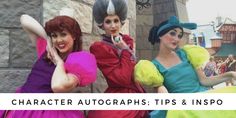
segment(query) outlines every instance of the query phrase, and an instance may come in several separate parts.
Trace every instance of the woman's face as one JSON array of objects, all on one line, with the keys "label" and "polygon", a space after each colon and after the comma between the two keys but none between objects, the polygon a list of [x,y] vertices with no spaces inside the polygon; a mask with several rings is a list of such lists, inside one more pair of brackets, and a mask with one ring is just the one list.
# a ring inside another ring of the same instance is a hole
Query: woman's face
[{"label": "woman's face", "polygon": [[121,23],[119,17],[116,15],[107,15],[109,16],[105,17],[103,24],[103,28],[107,36],[114,35],[112,36],[116,36],[119,35],[121,27]]},{"label": "woman's face", "polygon": [[180,41],[183,35],[183,33],[181,29],[180,28],[177,28],[173,29],[168,32],[162,36],[160,38],[161,44],[162,44],[166,47],[172,50],[175,50],[177,48]]},{"label": "woman's face", "polygon": [[73,51],[74,40],[75,40],[72,36],[67,30],[63,30],[62,32],[55,32],[51,34],[52,41],[53,45],[59,52],[59,53],[64,54],[68,54]]}]

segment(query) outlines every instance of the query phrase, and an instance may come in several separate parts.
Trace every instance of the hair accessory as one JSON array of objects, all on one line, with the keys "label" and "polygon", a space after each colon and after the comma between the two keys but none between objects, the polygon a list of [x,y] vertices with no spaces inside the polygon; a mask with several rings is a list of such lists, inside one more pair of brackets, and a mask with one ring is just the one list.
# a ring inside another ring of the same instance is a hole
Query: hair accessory
[{"label": "hair accessory", "polygon": [[115,8],[112,2],[112,0],[109,0],[109,3],[107,9],[107,14],[110,15],[115,15]]},{"label": "hair accessory", "polygon": [[120,21],[122,25],[124,24],[127,17],[128,6],[127,5],[127,0],[96,0],[93,6],[93,14],[95,22],[98,24],[99,28],[102,28],[104,20],[107,16],[112,15],[117,15],[120,19]]},{"label": "hair accessory", "polygon": [[191,30],[196,29],[197,25],[196,23],[181,23],[176,16],[171,16],[168,20],[167,24],[164,25],[159,28],[157,32],[157,35],[158,37],[161,32],[162,31],[168,28],[173,27],[179,27],[189,29]]}]

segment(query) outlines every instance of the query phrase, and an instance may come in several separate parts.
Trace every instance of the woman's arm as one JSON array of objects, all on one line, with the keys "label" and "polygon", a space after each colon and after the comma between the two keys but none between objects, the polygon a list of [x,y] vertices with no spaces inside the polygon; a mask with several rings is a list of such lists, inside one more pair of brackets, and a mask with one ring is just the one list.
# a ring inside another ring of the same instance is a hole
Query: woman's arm
[{"label": "woman's arm", "polygon": [[70,92],[75,88],[76,88],[79,83],[78,78],[73,74],[68,73],[68,75],[65,71],[64,64],[63,62],[58,62],[53,74],[51,82],[51,87],[53,91],[53,92],[57,93],[66,92]]},{"label": "woman's arm", "polygon": [[68,73],[66,73],[63,60],[60,58],[55,49],[51,49],[50,51],[52,55],[52,59],[53,63],[57,66],[56,67],[53,74],[51,82],[51,87],[53,91],[53,92],[57,93],[62,92],[70,92],[79,84],[79,80],[77,79],[79,79],[76,75]]},{"label": "woman's arm", "polygon": [[35,41],[38,37],[42,37],[42,38],[46,39],[48,38],[46,33],[44,29],[35,19],[30,16],[26,14],[25,14],[21,16],[20,20],[22,28],[26,31],[30,38],[33,43],[35,43]]},{"label": "woman's arm", "polygon": [[197,68],[199,69],[196,69],[197,74],[199,78],[200,83],[201,85],[209,87],[212,86],[216,85],[220,83],[228,81],[232,79],[236,79],[236,72],[231,71],[229,72],[224,73],[216,76],[206,77],[204,73],[202,68]]},{"label": "woman's arm", "polygon": [[165,86],[161,85],[163,86],[155,87],[155,88],[157,91],[157,93],[168,93],[168,91]]},{"label": "woman's arm", "polygon": [[37,46],[36,47],[38,57],[39,57],[45,52],[46,48],[50,48],[52,47],[51,40],[50,41],[47,35],[45,30],[44,29],[35,19],[28,15],[25,14],[21,16],[20,20],[22,27],[24,30],[28,35],[33,44]]}]

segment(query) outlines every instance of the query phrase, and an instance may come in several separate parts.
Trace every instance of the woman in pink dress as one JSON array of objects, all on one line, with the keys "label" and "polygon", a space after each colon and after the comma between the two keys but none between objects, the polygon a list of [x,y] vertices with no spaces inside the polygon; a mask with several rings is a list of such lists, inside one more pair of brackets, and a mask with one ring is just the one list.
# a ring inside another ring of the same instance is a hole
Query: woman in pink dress
[{"label": "woman in pink dress", "polygon": [[[21,19],[21,23],[23,28],[27,33],[30,37],[31,40],[37,44],[38,59],[34,65],[24,85],[19,88],[17,92],[24,93],[62,93],[71,92],[78,86],[85,86],[90,84],[95,81],[96,77],[96,62],[94,56],[88,52],[82,51],[82,42],[81,35],[82,35],[79,24],[73,18],[66,16],[58,16],[46,22],[45,30],[38,22],[31,17],[27,15],[22,15]],[[0,117],[13,118],[84,118],[84,114],[78,110],[65,111],[67,110],[13,110],[11,111],[1,111]]]}]

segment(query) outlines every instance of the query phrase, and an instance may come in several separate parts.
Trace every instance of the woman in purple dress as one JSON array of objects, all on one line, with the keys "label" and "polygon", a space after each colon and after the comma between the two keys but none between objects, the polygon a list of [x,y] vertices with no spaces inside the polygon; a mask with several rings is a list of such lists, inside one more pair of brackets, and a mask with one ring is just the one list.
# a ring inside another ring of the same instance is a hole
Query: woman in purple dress
[{"label": "woman in purple dress", "polygon": [[[60,93],[71,92],[78,86],[85,86],[90,84],[95,81],[96,77],[96,62],[94,56],[88,52],[82,51],[82,47],[81,30],[79,24],[73,18],[66,16],[58,16],[46,22],[45,29],[34,19],[27,15],[22,15],[21,19],[21,23],[23,28],[27,33],[32,41],[37,43],[36,44],[38,55],[38,59],[33,66],[32,70],[23,86],[21,86],[16,92],[25,93]],[[13,110],[11,111],[4,111],[0,113],[0,117],[15,118],[84,118],[84,114],[78,110],[69,111],[57,110]]]}]

